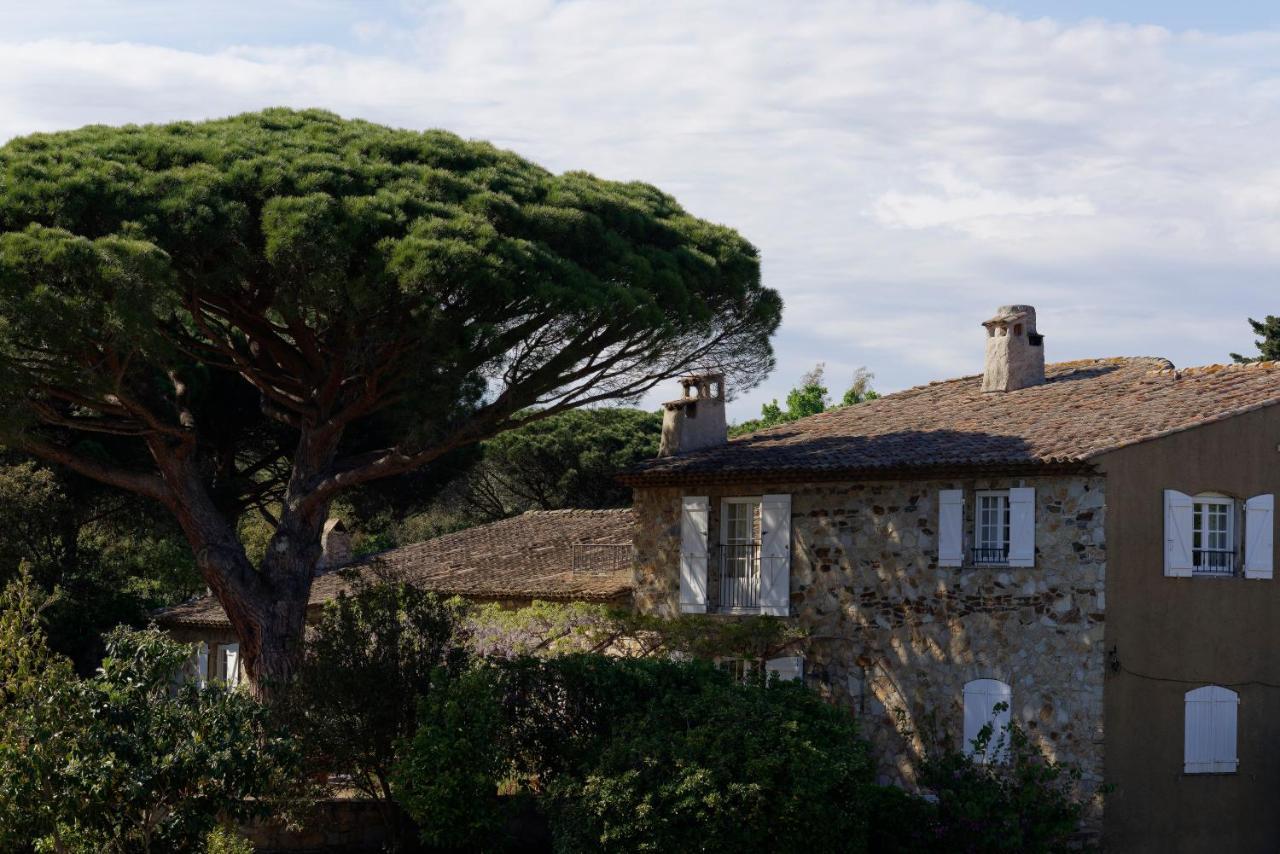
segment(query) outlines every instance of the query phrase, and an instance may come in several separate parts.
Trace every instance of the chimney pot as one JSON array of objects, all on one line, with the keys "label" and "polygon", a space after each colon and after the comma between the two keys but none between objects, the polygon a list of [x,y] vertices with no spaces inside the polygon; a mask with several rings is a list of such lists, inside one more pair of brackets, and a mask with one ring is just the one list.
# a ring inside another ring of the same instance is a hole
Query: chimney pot
[{"label": "chimney pot", "polygon": [[664,415],[659,456],[665,457],[725,444],[727,440],[727,426],[725,409],[724,378],[722,373],[703,373],[680,378],[684,393],[681,398],[664,403]]},{"label": "chimney pot", "polygon": [[353,553],[350,535],[340,519],[332,518],[325,523],[321,538],[322,554],[316,566],[317,572],[332,570],[349,564],[353,558]]},{"label": "chimney pot", "polygon": [[999,308],[994,317],[982,323],[987,329],[985,360],[982,387],[983,392],[1006,392],[1041,384],[1045,381],[1043,337],[1037,332],[1035,308],[1029,305],[1006,305]]}]

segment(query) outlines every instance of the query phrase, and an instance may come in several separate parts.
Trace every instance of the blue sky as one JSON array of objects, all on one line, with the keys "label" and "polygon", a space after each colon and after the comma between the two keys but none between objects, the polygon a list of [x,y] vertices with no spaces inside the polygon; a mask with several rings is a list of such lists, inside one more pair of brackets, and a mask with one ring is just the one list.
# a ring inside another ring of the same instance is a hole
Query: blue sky
[{"label": "blue sky", "polygon": [[1245,317],[1280,312],[1280,161],[1280,4],[1257,3],[818,0],[790,5],[766,0],[464,0],[366,3],[307,0],[0,2],[0,138],[85,124],[198,119],[275,105],[314,106],[403,127],[442,127],[508,147],[555,170],[586,169],[607,178],[647,180],[671,192],[696,214],[735,226],[762,249],[765,278],[787,301],[776,372],[733,404],[734,418],[747,418],[821,361],[836,397],[859,365],[871,369],[882,392],[974,371],[981,366],[981,322],[1001,302],[1035,303],[1050,360],[1129,354],[1164,355],[1181,365],[1221,361],[1252,344]]}]

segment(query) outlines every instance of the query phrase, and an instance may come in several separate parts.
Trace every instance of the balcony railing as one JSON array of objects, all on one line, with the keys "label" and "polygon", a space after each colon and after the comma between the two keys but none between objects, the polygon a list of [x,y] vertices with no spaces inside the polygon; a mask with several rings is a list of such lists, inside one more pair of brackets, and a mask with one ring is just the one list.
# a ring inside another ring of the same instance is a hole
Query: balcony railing
[{"label": "balcony railing", "polygon": [[761,556],[759,544],[741,544],[721,545],[719,565],[720,575],[720,589],[719,606],[722,611],[743,611],[758,610],[760,603],[760,580]]},{"label": "balcony railing", "polygon": [[1193,549],[1193,575],[1212,575],[1229,576],[1235,573],[1235,550]]},{"label": "balcony railing", "polygon": [[975,548],[971,550],[971,556],[972,564],[976,566],[989,565],[999,565],[1008,563],[1008,555],[1009,551],[1008,547],[999,547],[995,548]]}]

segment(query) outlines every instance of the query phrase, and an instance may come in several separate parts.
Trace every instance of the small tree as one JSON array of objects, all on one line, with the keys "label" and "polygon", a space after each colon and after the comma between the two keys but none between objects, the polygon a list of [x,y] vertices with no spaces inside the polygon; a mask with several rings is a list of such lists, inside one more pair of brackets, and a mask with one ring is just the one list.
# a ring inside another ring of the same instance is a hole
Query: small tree
[{"label": "small tree", "polygon": [[119,852],[194,850],[221,818],[234,819],[269,813],[302,794],[295,781],[298,768],[293,744],[269,723],[266,711],[247,695],[173,685],[192,651],[155,631],[116,630],[107,639],[108,655],[96,677],[77,680],[66,660],[47,652],[33,602],[39,597],[28,584],[14,583],[5,594],[0,613],[0,754],[0,846],[8,850],[32,843],[39,850],[63,852]]},{"label": "small tree", "polygon": [[[761,417],[730,427],[730,435],[738,435],[787,423],[826,411],[831,405],[824,377],[826,364],[818,363],[812,370],[803,375],[799,385],[788,393],[786,400],[786,410],[780,407],[776,399],[762,406]],[[853,405],[878,398],[878,394],[869,386],[875,376],[860,366],[855,372],[850,388],[846,391],[837,407]]]},{"label": "small tree", "polygon": [[[287,683],[300,657],[309,592],[331,504],[357,486],[413,471],[506,430],[596,402],[635,400],[663,380],[713,364],[746,389],[766,375],[774,362],[769,340],[780,320],[781,299],[761,284],[757,251],[734,231],[690,216],[669,196],[646,184],[604,181],[580,172],[555,175],[508,152],[441,132],[401,131],[322,113],[278,109],[207,122],[120,128],[98,127],[18,138],[0,148],[0,437],[14,448],[163,505],[179,523],[207,583],[239,636],[244,664],[253,686]],[[249,560],[237,522],[250,513],[267,518],[271,531],[260,561]]]},{"label": "small tree", "polygon": [[842,406],[854,405],[879,398],[879,394],[871,387],[871,383],[875,376],[864,367],[859,367],[855,372],[850,386],[843,395],[841,402]]},{"label": "small tree", "polygon": [[1252,358],[1236,353],[1230,354],[1236,363],[1243,363],[1280,360],[1280,317],[1267,315],[1262,322],[1249,318],[1248,321],[1254,333],[1261,339],[1255,342],[1255,346],[1261,354]]},{"label": "small tree", "polygon": [[310,634],[298,677],[281,698],[280,709],[305,752],[308,769],[318,776],[334,775],[333,786],[353,789],[379,802],[385,826],[394,839],[400,838],[402,819],[391,796],[390,779],[399,743],[412,736],[417,726],[419,703],[441,682],[461,672],[468,660],[464,647],[462,603],[442,601],[434,595],[404,584],[382,582],[358,587],[353,595],[344,594],[329,602]]}]

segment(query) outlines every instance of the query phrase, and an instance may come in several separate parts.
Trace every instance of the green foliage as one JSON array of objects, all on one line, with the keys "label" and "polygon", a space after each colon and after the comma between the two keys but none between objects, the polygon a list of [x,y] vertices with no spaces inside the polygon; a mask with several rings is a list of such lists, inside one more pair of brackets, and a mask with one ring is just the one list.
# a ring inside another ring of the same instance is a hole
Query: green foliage
[{"label": "green foliage", "polygon": [[43,614],[52,648],[73,658],[81,673],[91,673],[101,657],[101,633],[118,624],[145,625],[150,609],[182,599],[198,588],[190,550],[172,528],[134,500],[106,491],[83,479],[59,476],[52,469],[10,452],[0,451],[0,529],[7,533],[0,541],[0,585],[16,576],[20,564],[26,562],[33,582],[50,597]]},{"label": "green foliage", "polygon": [[[175,513],[237,630],[264,642],[245,646],[248,673],[291,673],[321,527],[334,500],[364,485],[434,464],[489,437],[571,409],[639,398],[658,383],[698,366],[716,365],[736,388],[750,388],[773,368],[771,337],[780,322],[782,300],[761,284],[758,251],[734,230],[689,216],[672,197],[647,184],[605,181],[581,172],[554,174],[513,154],[441,131],[401,131],[318,111],[269,110],[211,121],[113,128],[100,126],[14,139],[0,147],[0,436],[15,448],[125,491],[155,499]],[[624,443],[598,460],[579,452],[561,491],[583,488],[612,456],[630,454]],[[237,526],[245,515],[279,510],[265,532]],[[558,454],[555,432],[530,439],[533,444]]]},{"label": "green foliage", "polygon": [[656,457],[661,433],[661,415],[623,407],[569,411],[496,436],[481,444],[482,458],[463,478],[461,497],[481,520],[490,521],[532,509],[597,508],[624,506],[630,503],[630,489],[616,482],[616,474],[635,463]]},{"label": "green foliage", "polygon": [[975,755],[1001,756],[1001,761],[984,763],[957,749],[940,750],[925,758],[918,784],[931,795],[930,800],[889,791],[878,792],[872,831],[873,851],[931,854],[1006,852],[1045,854],[1081,850],[1076,835],[1089,804],[1076,794],[1081,774],[1077,768],[1051,761],[1015,720],[996,731],[989,723],[980,730],[972,745]]},{"label": "green foliage", "polygon": [[[401,131],[318,111],[274,109],[214,121],[114,128],[99,126],[14,139],[0,149],[0,406],[8,417],[0,428],[38,454],[148,473],[137,454],[50,453],[56,435],[18,431],[37,424],[112,437],[129,448],[158,433],[189,446],[210,472],[204,486],[220,510],[238,516],[287,483],[298,431],[342,427],[341,459],[353,466],[371,449],[448,450],[519,425],[525,415],[635,397],[696,361],[719,363],[741,388],[757,383],[773,364],[769,338],[781,319],[778,294],[760,286],[757,250],[730,229],[691,217],[669,196],[646,184],[608,182],[578,171],[555,175],[511,153],[440,131]],[[355,485],[437,459],[434,454],[386,463],[343,481]]]},{"label": "green foliage", "polygon": [[981,764],[959,751],[948,751],[929,758],[923,766],[919,782],[936,796],[935,837],[942,845],[932,850],[955,852],[1024,852],[1035,854],[1072,851],[1071,838],[1077,832],[1087,804],[1072,793],[1081,776],[1077,768],[1060,765],[1046,757],[1015,720],[996,733],[988,723],[975,738],[974,751],[980,755],[987,752],[1005,757],[1005,762]]},{"label": "green foliage", "polygon": [[686,614],[671,619],[598,604],[581,602],[566,603],[535,601],[528,606],[512,610],[496,602],[471,608],[467,619],[469,644],[478,656],[508,658],[530,655],[555,655],[602,652],[628,657],[679,656],[711,660],[720,657],[761,660],[773,657],[803,636],[803,630],[786,622],[767,617],[751,617],[725,621],[714,616]]},{"label": "green foliage", "polygon": [[[830,406],[828,391],[824,381],[825,363],[819,363],[801,378],[800,385],[790,391],[787,397],[785,410],[780,407],[776,399],[762,406],[761,417],[730,426],[729,432],[732,437],[791,422],[826,411]],[[879,398],[878,394],[870,388],[870,381],[875,377],[863,368],[859,368],[855,373],[853,381],[836,408],[852,405]]]},{"label": "green foliage", "polygon": [[421,704],[421,718],[427,724],[419,729],[393,773],[394,796],[419,825],[422,840],[431,846],[467,850],[490,850],[496,846],[509,811],[498,792],[498,784],[509,770],[503,707],[498,685],[490,670],[475,668],[448,683],[446,689],[430,693]]},{"label": "green foliage", "polygon": [[1262,340],[1255,341],[1255,345],[1261,354],[1252,358],[1236,353],[1230,354],[1236,363],[1242,363],[1280,360],[1280,317],[1268,315],[1260,322],[1249,317],[1248,321],[1254,334]]},{"label": "green foliage", "polygon": [[322,616],[311,631],[298,677],[279,701],[278,711],[305,750],[307,766],[315,775],[344,774],[343,784],[382,802],[383,817],[393,836],[399,833],[399,818],[390,799],[390,777],[399,742],[413,735],[417,725],[419,703],[443,681],[462,671],[466,663],[463,630],[464,606],[458,601],[443,602],[434,595],[408,585],[385,582],[365,585],[357,584],[354,594],[343,594],[326,604]]},{"label": "green foliage", "polygon": [[869,385],[875,376],[864,367],[859,367],[855,372],[851,385],[844,394],[841,401],[841,406],[849,406],[877,399],[881,396]]},{"label": "green foliage", "polygon": [[233,830],[223,827],[217,827],[209,834],[206,840],[206,854],[254,854],[254,846],[246,839],[240,836]]},{"label": "green foliage", "polygon": [[65,659],[48,652],[36,617],[38,594],[25,579],[8,587],[0,614],[0,684],[5,685],[0,704],[0,849],[31,845],[38,851],[105,852],[195,850],[221,817],[246,818],[281,808],[283,800],[298,796],[296,752],[291,742],[269,723],[266,710],[244,694],[198,689],[193,683],[175,687],[175,678],[190,658],[191,649],[171,641],[157,631],[114,630],[107,639],[107,656],[99,673],[90,679],[76,679]]},{"label": "green foliage", "polygon": [[[861,850],[866,830],[860,790],[869,782],[870,762],[850,716],[793,683],[740,684],[707,663],[572,655],[548,659],[519,659],[475,671],[489,687],[479,690],[469,680],[457,706],[443,702],[424,707],[422,724],[405,756],[399,779],[412,814],[421,821],[466,810],[474,791],[493,791],[503,778],[515,776],[541,788],[558,851],[686,850],[691,844],[704,851],[755,850],[767,840],[771,851]],[[452,756],[439,748],[459,726],[470,729],[472,740],[500,742],[506,762],[488,781],[444,790],[430,785]],[[443,712],[473,705],[487,710],[458,718]],[[472,703],[475,694],[489,697],[484,703]],[[446,691],[463,691],[457,682]],[[492,712],[501,703],[500,721]]]}]

